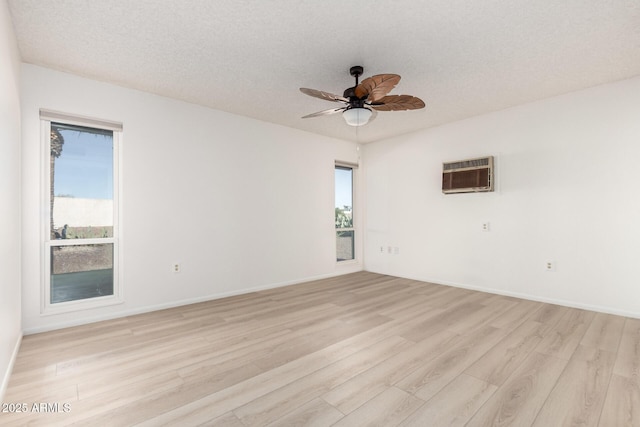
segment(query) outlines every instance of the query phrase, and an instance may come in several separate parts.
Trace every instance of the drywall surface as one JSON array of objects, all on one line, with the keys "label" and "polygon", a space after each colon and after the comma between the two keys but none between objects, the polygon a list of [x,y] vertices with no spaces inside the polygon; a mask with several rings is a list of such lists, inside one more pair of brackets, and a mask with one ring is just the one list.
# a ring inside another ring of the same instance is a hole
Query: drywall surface
[{"label": "drywall surface", "polygon": [[11,368],[22,334],[21,326],[20,227],[20,107],[19,79],[20,75],[20,58],[6,1],[0,3],[0,201],[0,223],[2,227],[2,238],[0,238],[0,402],[6,389]]},{"label": "drywall surface", "polygon": [[[25,172],[23,195],[23,314],[25,332],[32,332],[261,289],[360,270],[362,263],[336,265],[334,221],[334,164],[336,160],[358,162],[357,144],[315,135],[182,102],[29,65],[22,64],[23,165]],[[42,221],[41,147],[39,113],[40,108],[124,123],[121,156],[121,199],[123,304],[68,314],[41,316],[41,248],[40,225]],[[181,272],[173,273],[173,263],[181,263]]]},{"label": "drywall surface", "polygon": [[[366,203],[365,269],[370,271],[483,290],[640,317],[640,262],[640,191],[638,187],[638,160],[640,156],[640,78],[633,78],[489,114],[364,146]],[[442,162],[495,155],[496,192],[488,193],[442,195],[441,190]],[[488,223],[490,231],[483,231],[483,223]]]}]

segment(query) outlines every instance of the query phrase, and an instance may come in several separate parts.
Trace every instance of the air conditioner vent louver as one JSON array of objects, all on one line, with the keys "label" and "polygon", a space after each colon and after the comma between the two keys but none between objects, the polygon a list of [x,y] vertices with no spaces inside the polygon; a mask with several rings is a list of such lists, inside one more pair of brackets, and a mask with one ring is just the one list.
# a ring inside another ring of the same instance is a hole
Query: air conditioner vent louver
[{"label": "air conditioner vent louver", "polygon": [[444,171],[451,170],[470,168],[485,167],[489,166],[490,158],[486,157],[488,158],[484,158],[472,159],[448,163],[444,163]]},{"label": "air conditioner vent louver", "polygon": [[444,194],[473,192],[488,192],[493,191],[493,156],[470,159],[459,161],[443,163],[443,171],[442,190]]}]

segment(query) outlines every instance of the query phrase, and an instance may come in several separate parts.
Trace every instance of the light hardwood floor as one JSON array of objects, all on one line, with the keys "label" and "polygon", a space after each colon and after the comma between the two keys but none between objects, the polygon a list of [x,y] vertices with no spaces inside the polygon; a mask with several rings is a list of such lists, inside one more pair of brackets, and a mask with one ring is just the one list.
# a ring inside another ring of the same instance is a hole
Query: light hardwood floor
[{"label": "light hardwood floor", "polygon": [[[279,426],[509,426],[640,426],[640,320],[362,272],[333,278],[24,337],[4,403],[27,404],[27,413],[0,414],[0,425],[156,426],[160,425]],[[33,404],[48,403],[35,408],[57,412],[34,412]]]}]

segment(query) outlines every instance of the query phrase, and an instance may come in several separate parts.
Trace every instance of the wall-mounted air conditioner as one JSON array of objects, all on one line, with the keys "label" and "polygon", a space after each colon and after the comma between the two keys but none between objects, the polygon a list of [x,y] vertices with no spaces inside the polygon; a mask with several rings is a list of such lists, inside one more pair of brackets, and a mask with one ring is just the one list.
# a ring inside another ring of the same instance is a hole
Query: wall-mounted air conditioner
[{"label": "wall-mounted air conditioner", "polygon": [[488,192],[493,191],[493,156],[477,158],[459,161],[443,163],[442,186],[442,190],[444,194],[475,192]]}]

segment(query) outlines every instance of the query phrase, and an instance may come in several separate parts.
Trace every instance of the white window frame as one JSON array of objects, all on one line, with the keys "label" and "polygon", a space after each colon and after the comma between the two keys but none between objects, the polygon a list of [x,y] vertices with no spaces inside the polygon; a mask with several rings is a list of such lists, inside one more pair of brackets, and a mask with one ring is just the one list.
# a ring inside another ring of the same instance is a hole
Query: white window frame
[{"label": "white window frame", "polygon": [[[122,132],[123,127],[121,123],[41,109],[40,113],[42,150],[41,162],[42,180],[42,192],[41,247],[43,251],[41,270],[41,314],[46,315],[78,311],[123,303],[121,248],[121,184],[120,175]],[[96,238],[64,241],[51,239],[50,224],[51,207],[50,198],[50,135],[52,122],[113,131],[113,237],[105,238]],[[93,244],[113,244],[113,295],[55,303],[51,304],[51,248],[55,246],[86,245]]]},{"label": "white window frame", "polygon": [[353,231],[353,259],[339,261],[337,258],[337,252],[334,251],[334,256],[336,265],[343,265],[359,263],[359,249],[358,241],[359,237],[358,222],[357,216],[359,212],[357,200],[357,178],[358,164],[336,160],[334,167],[334,193],[335,191],[335,169],[342,168],[351,169],[352,175],[352,227],[342,228],[339,229],[334,227],[334,249],[337,251],[337,239],[338,231]]}]

